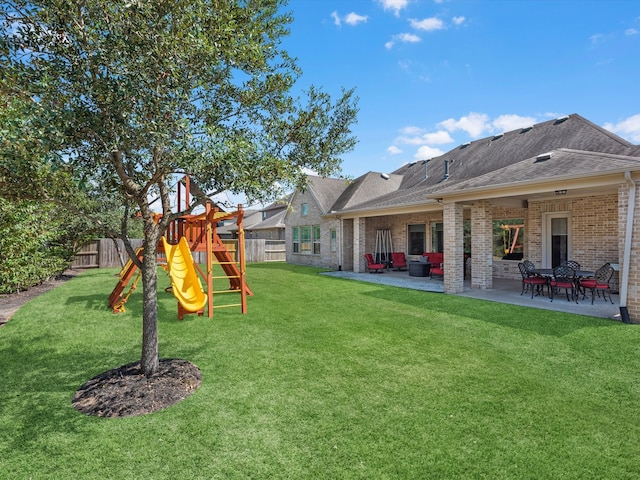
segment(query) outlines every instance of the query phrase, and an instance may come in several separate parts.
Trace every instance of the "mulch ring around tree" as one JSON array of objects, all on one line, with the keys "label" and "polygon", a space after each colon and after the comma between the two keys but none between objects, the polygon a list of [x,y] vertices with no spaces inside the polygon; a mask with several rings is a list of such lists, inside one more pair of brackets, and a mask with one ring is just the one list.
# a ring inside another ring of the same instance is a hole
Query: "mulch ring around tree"
[{"label": "mulch ring around tree", "polygon": [[201,372],[197,366],[185,360],[175,359],[162,359],[157,373],[147,378],[141,371],[139,362],[131,363],[108,371],[98,375],[85,383],[75,394],[72,400],[72,405],[80,412],[88,415],[102,417],[126,417],[144,415],[164,409],[186,398],[199,388],[202,377]]}]

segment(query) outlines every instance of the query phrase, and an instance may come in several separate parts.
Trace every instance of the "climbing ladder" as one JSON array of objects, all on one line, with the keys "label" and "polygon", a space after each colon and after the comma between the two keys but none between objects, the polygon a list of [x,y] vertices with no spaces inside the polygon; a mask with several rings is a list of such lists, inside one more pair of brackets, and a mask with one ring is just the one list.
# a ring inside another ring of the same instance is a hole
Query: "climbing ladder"
[{"label": "climbing ladder", "polygon": [[[116,313],[125,312],[125,307],[124,306],[132,292],[136,289],[140,276],[141,271],[138,271],[137,275],[127,294],[123,297],[122,295],[129,282],[136,272],[137,266],[133,260],[129,259],[119,274],[119,280],[109,298],[109,307]],[[136,255],[141,262],[143,258],[143,247],[139,247],[136,252]]]},{"label": "climbing ladder", "polygon": [[[243,209],[240,207],[237,212],[229,214],[223,214],[214,211],[214,218],[219,221],[235,218],[238,226],[238,260],[234,259],[216,232],[216,226],[217,222],[207,222],[213,227],[210,233],[211,243],[211,250],[209,271],[211,272],[211,290],[209,296],[209,302],[210,316],[213,316],[213,308],[224,308],[240,306],[242,313],[246,313],[247,308],[246,295],[252,296],[253,293],[246,283],[246,279],[245,275],[246,269],[244,247],[244,230],[242,225],[243,215]],[[240,303],[218,304],[214,303],[215,294],[227,294],[230,293],[240,293]],[[215,280],[226,279],[229,281],[229,289],[223,290],[214,290],[213,285]],[[224,275],[213,275],[213,265],[219,265],[224,273]]]}]

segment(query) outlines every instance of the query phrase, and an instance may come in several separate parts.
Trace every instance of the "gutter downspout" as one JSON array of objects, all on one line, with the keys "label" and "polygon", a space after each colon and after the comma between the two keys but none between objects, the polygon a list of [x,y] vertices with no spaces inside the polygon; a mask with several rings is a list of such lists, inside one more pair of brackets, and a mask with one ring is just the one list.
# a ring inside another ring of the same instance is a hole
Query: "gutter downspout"
[{"label": "gutter downspout", "polygon": [[630,172],[626,171],[624,175],[630,188],[628,198],[627,216],[623,255],[623,259],[622,278],[620,282],[620,313],[623,323],[631,323],[628,312],[627,307],[628,288],[630,265],[631,247],[635,209],[636,184],[631,177]]}]

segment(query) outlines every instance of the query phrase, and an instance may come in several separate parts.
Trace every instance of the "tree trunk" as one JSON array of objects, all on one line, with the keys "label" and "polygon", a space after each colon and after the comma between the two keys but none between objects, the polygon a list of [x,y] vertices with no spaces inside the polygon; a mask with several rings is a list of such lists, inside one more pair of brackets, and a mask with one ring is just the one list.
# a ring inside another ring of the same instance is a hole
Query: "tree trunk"
[{"label": "tree trunk", "polygon": [[145,228],[144,252],[142,273],[143,295],[143,334],[142,345],[141,368],[144,375],[148,377],[152,375],[158,370],[159,366],[158,334],[157,283],[157,255],[158,233],[149,231],[150,229]]}]

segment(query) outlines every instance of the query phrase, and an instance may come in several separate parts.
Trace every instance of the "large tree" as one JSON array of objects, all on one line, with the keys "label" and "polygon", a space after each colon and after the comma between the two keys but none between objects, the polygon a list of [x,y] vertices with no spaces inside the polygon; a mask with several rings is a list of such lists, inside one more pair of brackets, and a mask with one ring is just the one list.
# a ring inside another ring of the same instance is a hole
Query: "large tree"
[{"label": "large tree", "polygon": [[[277,189],[303,185],[306,168],[327,176],[339,170],[340,156],[356,144],[349,128],[356,120],[356,99],[352,90],[343,90],[336,101],[312,86],[300,97],[293,86],[301,73],[280,43],[293,17],[284,10],[286,0],[137,0],[105,2],[101,0],[4,1],[0,7],[3,22],[0,50],[1,85],[4,98],[21,99],[22,125],[32,126],[22,134],[37,145],[37,156],[21,151],[5,157],[4,184],[11,186],[11,177],[35,169],[44,169],[41,179],[62,169],[110,199],[118,197],[124,207],[135,206],[144,222],[144,257],[141,263],[143,290],[143,320],[142,371],[149,376],[159,369],[157,329],[157,243],[173,218],[193,210],[200,198],[182,212],[171,212],[171,186],[176,174],[188,174],[207,193],[230,191],[257,198],[280,193]],[[156,224],[150,198],[159,197],[163,218]],[[59,192],[47,192],[49,182],[33,182],[43,195],[59,196]],[[127,215],[123,216],[121,234],[127,244]],[[18,182],[17,192],[29,190],[30,185]]]}]

